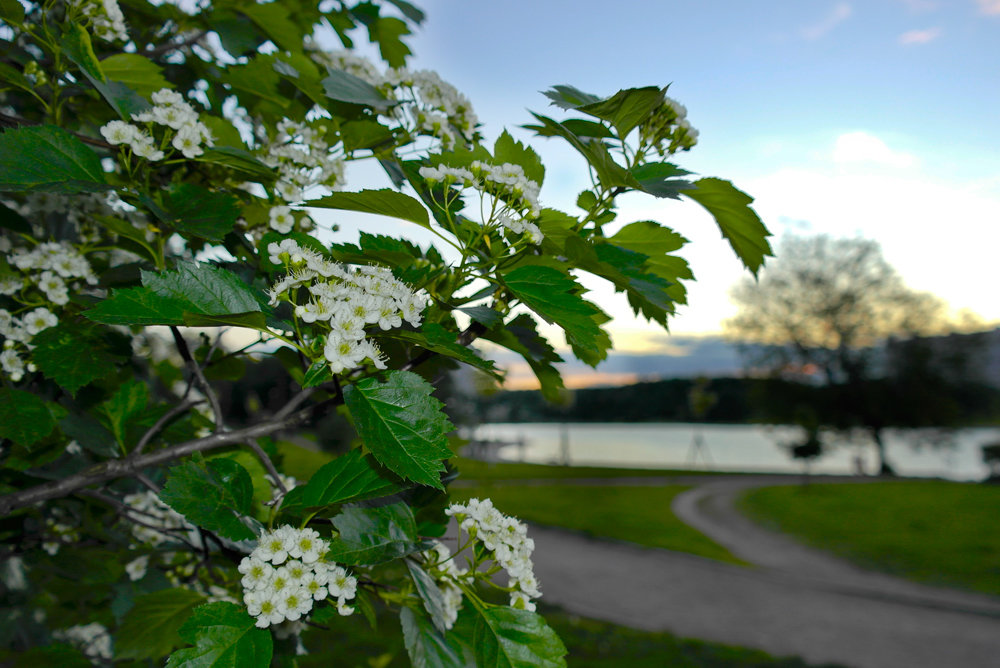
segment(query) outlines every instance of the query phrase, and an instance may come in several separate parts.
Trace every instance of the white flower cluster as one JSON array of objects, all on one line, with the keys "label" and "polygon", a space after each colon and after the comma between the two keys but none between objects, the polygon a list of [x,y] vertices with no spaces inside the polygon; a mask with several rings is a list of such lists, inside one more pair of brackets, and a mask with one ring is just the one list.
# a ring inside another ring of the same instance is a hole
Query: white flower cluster
[{"label": "white flower cluster", "polygon": [[117,120],[111,121],[104,126],[100,130],[106,141],[113,145],[128,145],[134,154],[152,161],[163,160],[166,156],[163,150],[167,138],[171,139],[170,143],[173,148],[179,151],[188,159],[196,158],[204,153],[203,145],[213,146],[213,138],[210,129],[199,121],[198,113],[180,94],[169,89],[162,89],[152,94],[153,107],[145,111],[132,114],[132,120],[146,124],[151,130],[151,125],[165,126],[174,132],[168,132],[158,148],[154,136],[135,125]]},{"label": "white flower cluster", "polygon": [[387,84],[396,88],[393,98],[407,100],[407,95],[413,103],[412,113],[419,129],[440,139],[443,148],[449,150],[455,147],[457,143],[470,144],[474,142],[478,120],[469,100],[452,85],[442,80],[435,71],[423,70],[413,72],[403,69],[390,69],[386,74]]},{"label": "white flower cluster", "polygon": [[73,543],[80,540],[79,528],[53,518],[46,518],[46,540],[41,544],[44,551],[53,556],[58,553],[61,546],[65,543]]},{"label": "white flower cluster", "polygon": [[137,540],[155,547],[171,540],[171,536],[176,536],[177,541],[182,539],[195,546],[201,546],[201,536],[197,529],[182,516],[163,502],[150,490],[125,496],[123,500],[133,514],[141,523],[135,522],[131,523],[131,530]]},{"label": "white flower cluster", "polygon": [[72,5],[91,21],[91,26],[96,36],[109,42],[129,40],[123,14],[116,0],[74,0]]},{"label": "white flower cluster", "polygon": [[544,238],[544,236],[538,226],[534,223],[530,221],[522,219],[513,219],[505,215],[501,215],[496,218],[503,227],[510,230],[516,234],[524,234],[530,242],[537,245],[541,243]]},{"label": "white flower cluster", "polygon": [[480,500],[474,497],[465,504],[453,504],[445,511],[447,515],[455,517],[461,528],[493,555],[494,562],[507,571],[509,578],[508,587],[512,588],[509,604],[514,607],[533,611],[536,605],[531,601],[541,596],[530,555],[534,549],[534,541],[526,536],[527,527],[515,518],[503,515],[493,505],[490,499]]},{"label": "white flower cluster", "polygon": [[344,161],[342,157],[331,152],[331,147],[325,138],[327,125],[307,122],[299,123],[284,118],[277,126],[277,135],[269,140],[266,135],[261,138],[266,142],[259,152],[262,162],[278,171],[279,176],[274,189],[285,201],[293,202],[302,200],[304,191],[309,187],[324,186],[331,189],[341,188],[344,183]]},{"label": "white flower cluster", "polygon": [[262,628],[288,621],[296,621],[309,613],[316,601],[322,601],[329,597],[336,598],[338,612],[342,615],[351,615],[355,610],[346,602],[356,596],[357,581],[342,566],[321,560],[330,545],[313,529],[297,529],[286,525],[272,531],[262,531],[258,539],[258,545],[251,554],[240,562],[238,569],[242,575],[243,599],[250,615],[257,618],[256,626]]},{"label": "white flower cluster", "polygon": [[415,131],[421,131],[440,140],[442,148],[449,150],[460,144],[471,144],[476,140],[478,119],[468,98],[433,71],[427,70],[412,71],[402,68],[390,68],[383,75],[369,59],[346,50],[326,51],[310,39],[305,46],[315,62],[329,68],[346,72],[363,80],[380,90],[388,99],[397,103],[389,113],[391,118]]},{"label": "white flower cluster", "polygon": [[458,583],[465,582],[470,584],[473,580],[467,569],[459,568],[450,551],[445,545],[435,540],[433,546],[422,553],[425,568],[436,581],[441,594],[444,607],[445,626],[448,630],[454,625],[463,602],[463,595]]},{"label": "white flower cluster", "polygon": [[80,649],[88,658],[109,661],[113,658],[112,645],[112,638],[107,628],[95,622],[84,625],[79,625],[54,631],[52,635],[54,639],[66,642]]},{"label": "white flower cluster", "polygon": [[687,118],[687,109],[683,104],[669,97],[665,97],[664,102],[650,118],[640,126],[640,141],[655,148],[661,156],[671,155],[679,150],[689,150],[696,145],[699,133],[690,123]]},{"label": "white flower cluster", "polygon": [[[389,269],[376,266],[362,266],[352,267],[328,260],[314,251],[300,246],[292,238],[271,244],[268,248],[270,262],[288,267],[292,271],[272,287],[269,293],[274,306],[281,299],[287,299],[295,305],[295,315],[305,323],[325,323],[329,328],[323,353],[333,374],[356,366],[368,358],[377,368],[386,369],[381,352],[365,335],[365,326],[376,325],[383,330],[399,327],[404,319],[415,327],[419,326],[427,297],[413,291],[404,283],[394,277]],[[308,303],[300,304],[288,293],[306,284],[310,296]]]},{"label": "white flower cluster", "polygon": [[[78,286],[81,280],[93,285],[97,280],[88,261],[77,249],[67,242],[43,242],[30,249],[21,248],[10,250],[7,263],[19,272],[0,276],[0,296],[11,297],[17,302],[28,306],[44,302],[57,307],[69,303],[69,290]],[[0,368],[15,382],[22,379],[25,372],[34,370],[34,366],[21,357],[31,350],[30,342],[35,335],[59,322],[58,316],[46,306],[39,306],[18,316],[5,309],[0,309],[0,336],[4,337],[3,350],[0,354]]]}]

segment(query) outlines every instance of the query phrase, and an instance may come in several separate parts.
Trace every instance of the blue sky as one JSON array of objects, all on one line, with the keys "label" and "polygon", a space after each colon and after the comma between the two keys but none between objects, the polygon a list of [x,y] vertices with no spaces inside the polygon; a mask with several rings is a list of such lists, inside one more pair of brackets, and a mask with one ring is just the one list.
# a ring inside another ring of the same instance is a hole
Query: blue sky
[{"label": "blue sky", "polygon": [[[973,309],[988,321],[1000,321],[1000,304],[994,289],[1000,272],[990,267],[1000,236],[1000,0],[871,0],[866,2],[784,1],[653,2],[539,1],[474,2],[426,0],[427,21],[412,43],[417,56],[412,67],[434,69],[470,97],[489,138],[530,119],[526,109],[545,111],[548,102],[538,92],[564,82],[601,95],[624,87],[671,83],[670,94],[688,107],[691,123],[701,131],[700,145],[677,161],[698,173],[728,178],[757,199],[756,208],[777,237],[787,231],[876,238],[911,286],[940,294],[957,308]],[[713,334],[733,311],[726,292],[741,275],[739,265],[698,206],[636,197],[622,201],[622,222],[652,218],[673,226],[693,241],[686,251],[700,282],[691,288],[691,306],[673,322],[674,333]],[[576,156],[553,141],[534,140],[549,168],[542,194],[546,204],[567,207],[587,182]],[[656,328],[636,321],[618,298],[596,280],[591,297],[617,318],[613,331],[619,350],[654,350],[665,341]]]}]

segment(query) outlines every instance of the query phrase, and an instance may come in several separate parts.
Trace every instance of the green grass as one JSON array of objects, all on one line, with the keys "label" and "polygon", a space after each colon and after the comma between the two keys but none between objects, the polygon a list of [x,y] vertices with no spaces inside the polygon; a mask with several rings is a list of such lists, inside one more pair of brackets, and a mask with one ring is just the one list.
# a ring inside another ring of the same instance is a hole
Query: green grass
[{"label": "green grass", "polygon": [[580,466],[565,466],[512,462],[487,462],[461,457],[455,457],[450,460],[458,469],[461,475],[460,480],[555,479],[582,478],[650,477],[702,475],[711,475],[712,472],[693,470],[633,468]]},{"label": "green grass", "polygon": [[584,532],[594,536],[631,542],[647,546],[680,551],[731,563],[743,563],[725,549],[694,529],[681,522],[670,510],[673,497],[690,487],[677,485],[651,487],[637,486],[606,486],[552,485],[524,486],[504,485],[454,488],[450,492],[454,500],[489,497],[502,512],[533,523],[563,527]]},{"label": "green grass", "polygon": [[761,488],[750,492],[741,499],[741,507],[750,517],[801,538],[814,546],[832,551],[861,565],[933,584],[956,586],[1000,596],[1000,486],[929,481],[893,481],[864,484],[818,484]]},{"label": "green grass", "polygon": [[[541,606],[539,611],[563,640],[568,649],[567,664],[573,668],[712,668],[808,668],[817,666],[795,658],[776,658],[762,651],[681,638],[665,632],[647,632],[567,614],[551,607]],[[344,668],[405,668],[411,665],[403,648],[398,619],[391,613],[383,611],[378,616],[378,628],[374,631],[359,616],[331,620],[332,632],[307,631],[306,642],[311,654],[298,658],[301,668],[321,668],[332,665]]]}]

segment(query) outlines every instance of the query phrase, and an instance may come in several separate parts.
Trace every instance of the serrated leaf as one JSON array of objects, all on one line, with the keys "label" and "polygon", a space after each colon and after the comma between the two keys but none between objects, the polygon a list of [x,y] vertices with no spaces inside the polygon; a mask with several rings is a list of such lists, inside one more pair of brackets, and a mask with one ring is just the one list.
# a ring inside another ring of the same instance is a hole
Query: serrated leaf
[{"label": "serrated leaf", "polygon": [[181,183],[166,194],[163,204],[163,210],[166,214],[164,221],[172,226],[185,236],[191,236],[212,241],[221,241],[226,234],[232,231],[240,212],[238,198],[230,193],[211,191],[200,186],[189,183]]},{"label": "serrated leaf", "polygon": [[94,53],[90,36],[84,27],[80,24],[71,22],[65,25],[61,46],[68,58],[81,68],[87,77],[94,81],[105,83],[107,80],[98,60]]},{"label": "serrated leaf", "polygon": [[67,193],[99,191],[109,189],[98,156],[81,141],[66,131],[56,126],[46,125],[8,129],[0,133],[0,192],[30,191]]},{"label": "serrated leaf", "polygon": [[113,325],[184,325],[184,317],[185,303],[161,297],[147,288],[112,289],[111,297],[99,303],[95,307],[83,312],[83,316],[95,322]]},{"label": "serrated leaf", "polygon": [[[115,291],[111,298],[83,314],[89,318],[103,323],[117,318],[117,323],[140,324],[153,324],[157,309],[163,309],[162,322],[154,324],[184,324],[192,320],[203,326],[230,324],[236,319],[243,326],[254,327],[259,321],[262,296],[247,285],[235,274],[219,267],[191,262],[181,262],[174,271],[154,272],[142,271],[143,288]],[[233,318],[250,314],[249,318]]]},{"label": "serrated leaf", "polygon": [[582,91],[570,85],[554,85],[551,90],[542,93],[551,100],[552,104],[567,110],[571,110],[582,105],[596,103],[600,101],[599,97]]},{"label": "serrated leaf", "polygon": [[538,133],[544,136],[560,136],[570,143],[588,162],[593,168],[601,184],[607,188],[617,187],[638,188],[639,184],[631,174],[613,159],[605,143],[599,139],[578,136],[564,125],[550,118],[533,113],[534,117],[542,123],[546,131]]},{"label": "serrated leaf", "polygon": [[171,84],[165,79],[159,66],[144,56],[128,53],[120,53],[108,57],[100,61],[100,68],[108,80],[123,84],[140,95],[148,98],[152,93],[165,88],[172,88]]},{"label": "serrated leaf", "polygon": [[506,607],[492,607],[480,612],[475,631],[474,645],[476,654],[477,668],[560,668],[566,666],[565,656],[568,652],[559,637],[545,622],[541,616],[533,612]]},{"label": "serrated leaf", "polygon": [[368,378],[344,389],[344,398],[358,433],[365,445],[380,462],[401,477],[441,489],[440,474],[444,469],[442,461],[451,456],[446,437],[453,427],[441,409],[443,405],[432,396],[433,387],[418,375],[407,371],[390,371],[384,384],[373,378]]},{"label": "serrated leaf", "polygon": [[355,211],[382,215],[416,223],[424,227],[429,227],[429,217],[426,209],[418,200],[399,192],[387,189],[380,190],[365,190],[358,192],[336,192],[320,199],[305,202],[305,206],[312,207]]},{"label": "serrated leaf", "polygon": [[394,104],[373,86],[360,78],[340,70],[332,70],[327,77],[321,81],[325,95],[334,100],[373,107],[377,110],[384,111],[390,108]]},{"label": "serrated leaf", "polygon": [[19,24],[23,22],[25,17],[25,13],[23,5],[17,0],[0,0],[0,18],[9,23],[15,24]]},{"label": "serrated leaf", "polygon": [[521,314],[511,321],[503,328],[486,332],[482,337],[522,356],[535,374],[539,381],[541,392],[546,399],[553,402],[559,399],[563,383],[560,372],[552,365],[563,361],[546,339],[538,334],[535,321],[528,314]]},{"label": "serrated leaf", "polygon": [[484,359],[466,346],[457,343],[455,335],[436,323],[425,323],[419,332],[414,332],[403,330],[394,330],[386,333],[385,336],[414,343],[428,350],[457,360],[480,369],[485,372],[499,378],[500,374],[491,360]]},{"label": "serrated leaf", "polygon": [[205,596],[187,589],[177,588],[163,590],[136,597],[134,605],[126,615],[115,636],[115,659],[156,659],[165,656],[183,643],[179,631],[194,609],[205,601]]},{"label": "serrated leaf", "polygon": [[303,389],[315,387],[333,379],[327,362],[324,360],[312,364],[306,372],[302,382]]},{"label": "serrated leaf", "polygon": [[505,129],[494,145],[494,158],[496,163],[511,163],[521,166],[527,178],[541,185],[544,179],[545,169],[540,157],[530,146],[526,146],[512,137]]},{"label": "serrated leaf", "polygon": [[684,191],[695,187],[691,182],[677,177],[692,173],[671,163],[663,162],[661,163],[646,163],[633,168],[629,171],[639,183],[641,190],[657,197],[664,198],[680,199],[679,195]]},{"label": "serrated leaf", "polygon": [[216,602],[199,606],[179,630],[181,638],[196,646],[176,651],[170,655],[165,668],[268,668],[271,663],[273,644],[271,632],[255,627],[255,620],[241,606],[227,602]]},{"label": "serrated leaf", "polygon": [[368,25],[370,42],[379,44],[380,55],[391,67],[400,68],[404,67],[406,63],[406,58],[413,53],[400,38],[411,33],[405,22],[395,17],[381,17]]},{"label": "serrated leaf", "polygon": [[621,90],[610,97],[599,101],[577,106],[575,110],[610,122],[616,129],[620,138],[625,138],[630,132],[650,115],[664,100],[664,90],[657,87],[645,87]]},{"label": "serrated leaf", "polygon": [[160,493],[159,498],[194,524],[232,540],[252,540],[257,536],[240,518],[249,513],[253,490],[251,477],[242,466],[230,459],[214,459],[205,463],[187,462],[173,467],[169,470],[167,481]]},{"label": "serrated leaf", "polygon": [[0,389],[0,439],[8,439],[22,446],[29,447],[46,437],[52,432],[56,425],[53,415],[44,401],[34,394],[20,390],[4,387]]},{"label": "serrated leaf", "polygon": [[722,233],[744,265],[755,275],[764,263],[764,257],[774,255],[767,239],[771,235],[757,214],[749,205],[753,202],[753,198],[736,188],[731,182],[716,178],[704,178],[695,182],[695,190],[686,190],[683,194],[701,204],[715,219]]},{"label": "serrated leaf", "polygon": [[592,366],[603,360],[610,346],[610,337],[598,326],[607,318],[600,309],[578,295],[583,289],[567,274],[549,266],[528,265],[519,267],[503,275],[503,282],[520,301],[547,321],[555,323],[562,327],[577,357]]},{"label": "serrated leaf", "polygon": [[426,615],[404,606],[400,612],[400,618],[405,646],[413,668],[476,668],[464,661],[462,656],[449,643],[445,635],[433,625]]},{"label": "serrated leaf", "polygon": [[503,322],[503,316],[500,312],[485,306],[473,306],[469,307],[460,307],[457,309],[468,316],[474,321],[480,323],[488,329],[492,329]]},{"label": "serrated leaf", "polygon": [[35,348],[32,354],[33,360],[45,377],[53,380],[73,396],[82,387],[93,381],[107,376],[115,371],[116,358],[108,352],[102,340],[89,329],[73,323],[64,323],[41,332],[31,340]]},{"label": "serrated leaf", "polygon": [[331,541],[327,559],[349,565],[375,564],[396,559],[421,550],[425,547],[417,538],[415,521],[411,510],[405,503],[366,508],[362,507],[347,507],[331,521],[341,535]]},{"label": "serrated leaf", "polygon": [[364,456],[360,450],[353,450],[320,467],[303,487],[301,501],[307,507],[317,507],[381,497],[396,493],[406,488],[406,484],[380,467],[370,456]]},{"label": "serrated leaf", "polygon": [[149,393],[146,384],[137,380],[129,380],[122,384],[115,393],[102,405],[102,409],[108,420],[109,425],[116,441],[122,448],[126,448],[126,433],[130,422],[137,416],[146,410],[149,399]]}]

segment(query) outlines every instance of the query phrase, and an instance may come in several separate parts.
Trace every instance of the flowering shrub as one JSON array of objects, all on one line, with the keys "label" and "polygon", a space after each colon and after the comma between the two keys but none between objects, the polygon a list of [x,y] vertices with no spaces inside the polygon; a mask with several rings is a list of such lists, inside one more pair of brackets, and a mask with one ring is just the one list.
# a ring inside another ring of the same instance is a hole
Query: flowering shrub
[{"label": "flowering shrub", "polygon": [[[296,654],[339,664],[323,633],[398,610],[407,653],[415,666],[564,666],[564,646],[534,609],[542,590],[532,571],[533,544],[524,526],[483,500],[448,505],[450,423],[433,391],[440,374],[462,364],[500,379],[502,372],[476,349],[481,340],[523,356],[550,398],[560,390],[556,351],[537,330],[538,317],[562,329],[573,355],[596,366],[611,347],[604,311],[586,299],[575,273],[588,272],[611,282],[638,314],[665,326],[692,277],[678,251],[687,241],[657,221],[617,221],[616,200],[625,193],[693,200],[707,209],[746,266],[755,273],[771,249],[749,197],[719,178],[696,179],[672,161],[698,140],[682,106],[658,87],[632,88],[601,98],[564,85],[545,93],[566,119],[536,114],[527,131],[566,142],[578,153],[591,180],[571,214],[545,205],[544,167],[536,152],[507,132],[485,144],[470,100],[433,72],[408,70],[405,37],[424,15],[408,2],[171,2],[55,0],[43,3],[0,1],[0,586],[0,663],[15,655],[35,665],[164,663],[169,667],[290,665]],[[333,413],[348,418],[357,435],[353,447],[325,464],[291,470],[292,437]],[[421,227],[437,240],[425,246],[366,230],[354,244],[337,236],[336,211],[386,216]],[[219,385],[271,361],[281,365],[274,400],[236,407]],[[385,170],[384,187],[352,183],[352,164],[367,161]],[[375,63],[353,49],[367,35],[385,62]]]}]

